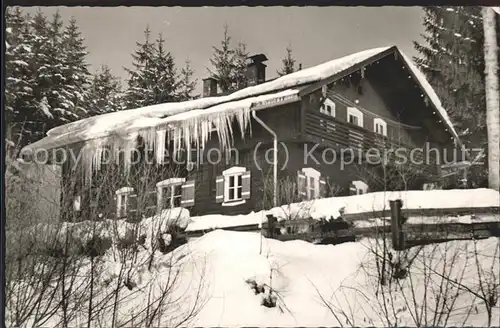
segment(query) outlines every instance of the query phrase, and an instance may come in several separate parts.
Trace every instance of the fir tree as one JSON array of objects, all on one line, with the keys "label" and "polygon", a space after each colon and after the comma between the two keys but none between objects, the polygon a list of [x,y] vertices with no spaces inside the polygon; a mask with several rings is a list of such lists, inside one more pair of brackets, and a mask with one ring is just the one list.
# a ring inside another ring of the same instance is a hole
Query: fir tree
[{"label": "fir tree", "polygon": [[88,115],[91,116],[117,111],[122,109],[121,98],[121,87],[119,79],[112,74],[108,66],[102,65],[93,76],[89,92],[88,91],[86,104],[88,109]]},{"label": "fir tree", "polygon": [[[483,48],[484,36],[482,28],[481,9],[477,7],[425,7],[424,23],[425,31],[423,37],[425,41],[422,45],[414,41],[414,45],[420,56],[414,60],[425,74],[446,108],[455,124],[463,142],[468,149],[486,146],[486,132],[485,115],[486,111],[484,77],[484,53]],[[484,176],[484,171],[476,177],[477,181],[483,180]]]},{"label": "fir tree", "polygon": [[68,97],[68,93],[67,89],[72,87],[70,81],[67,81],[66,66],[66,53],[63,43],[63,22],[59,12],[56,12],[48,26],[43,24],[43,18],[41,13],[36,14],[33,28],[36,35],[35,45],[36,61],[35,66],[39,67],[36,71],[37,89],[37,100],[41,110],[51,112],[53,116],[51,120],[46,122],[46,129],[77,120],[82,117],[74,112],[74,104]]},{"label": "fir tree", "polygon": [[425,44],[414,43],[416,49],[420,54],[420,58],[415,58],[416,63],[424,72],[443,102],[444,107],[448,109],[453,120],[457,125],[459,131],[462,135],[463,141],[477,147],[484,140],[485,126],[484,62],[483,37],[480,8],[476,7],[425,7],[424,25],[426,32],[423,36],[425,40]]},{"label": "fir tree", "polygon": [[194,71],[192,68],[189,59],[185,61],[185,66],[181,69],[179,82],[178,99],[179,101],[183,101],[190,100],[194,99],[193,93],[196,88],[196,81],[192,79],[194,75]]},{"label": "fir tree", "polygon": [[86,58],[88,54],[83,38],[76,23],[76,19],[71,18],[62,35],[62,46],[64,57],[63,75],[65,83],[62,93],[65,100],[61,105],[67,110],[79,117],[87,116],[87,111],[85,107],[85,96],[90,84],[90,74],[87,67]]},{"label": "fir tree", "polygon": [[5,90],[5,121],[11,130],[16,143],[18,142],[23,145],[35,140],[38,136],[37,131],[41,131],[40,122],[46,117],[51,117],[50,113],[39,112],[37,104],[35,100],[33,87],[34,83],[33,73],[32,69],[33,53],[29,43],[32,33],[30,29],[29,21],[31,17],[25,16],[19,7],[13,8],[7,8],[6,12],[5,71],[6,69]]},{"label": "fir tree", "polygon": [[177,95],[178,84],[177,79],[177,74],[173,56],[170,52],[165,51],[164,47],[165,41],[160,33],[156,41],[156,47],[153,55],[152,68],[154,76],[152,80],[153,84],[152,85],[154,97],[154,104],[170,102],[174,102],[178,100]]},{"label": "fir tree", "polygon": [[177,101],[177,75],[174,60],[170,52],[165,51],[164,47],[165,41],[160,34],[155,43],[150,41],[150,31],[147,27],[144,33],[146,42],[142,43],[137,42],[137,48],[132,55],[133,61],[133,68],[125,68],[129,74],[128,87],[126,94],[126,104],[128,108],[133,108],[167,102]]},{"label": "fir tree", "polygon": [[246,44],[242,42],[239,42],[238,45],[234,51],[234,59],[232,77],[232,88],[235,90],[241,89],[247,87],[248,84],[247,69],[248,64],[247,63],[249,54],[246,49]]},{"label": "fir tree", "polygon": [[231,48],[231,37],[229,36],[227,23],[224,27],[224,35],[220,48],[213,46],[213,55],[210,61],[214,69],[214,70],[210,72],[213,78],[214,78],[218,81],[218,85],[223,93],[231,90],[233,86],[233,80],[234,54],[235,50]]},{"label": "fir tree", "polygon": [[152,79],[153,72],[149,70],[152,64],[154,49],[154,45],[150,41],[150,31],[148,26],[144,31],[145,41],[144,43],[136,42],[137,48],[132,55],[133,62],[132,63],[133,68],[125,68],[129,75],[128,83],[128,87],[125,98],[125,103],[127,108],[132,108],[144,106],[147,103],[152,102],[152,90],[147,90],[147,80]]},{"label": "fir tree", "polygon": [[283,76],[294,72],[295,70],[295,62],[296,62],[292,55],[292,50],[290,46],[286,48],[287,56],[281,60],[283,65],[281,69],[277,71],[278,76]]}]

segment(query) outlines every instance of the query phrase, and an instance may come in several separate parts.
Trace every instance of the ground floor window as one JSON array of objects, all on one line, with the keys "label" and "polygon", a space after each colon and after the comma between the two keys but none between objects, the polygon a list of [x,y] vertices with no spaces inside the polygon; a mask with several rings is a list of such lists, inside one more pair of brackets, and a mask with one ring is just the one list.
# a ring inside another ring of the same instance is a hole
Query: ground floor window
[{"label": "ground floor window", "polygon": [[182,200],[182,186],[186,180],[183,178],[172,178],[170,179],[164,180],[157,183],[157,187],[159,210],[180,207]]},{"label": "ground floor window", "polygon": [[299,196],[308,200],[324,197],[326,196],[326,181],[321,178],[321,174],[318,170],[311,168],[304,168],[298,171],[298,180],[297,182],[298,186]]},{"label": "ground floor window", "polygon": [[245,200],[250,198],[250,171],[243,167],[232,167],[222,172],[222,176],[218,176],[216,182],[216,201],[224,206],[229,206],[241,204],[245,202]]},{"label": "ground floor window", "polygon": [[134,189],[130,187],[124,187],[119,189],[115,192],[116,196],[116,214],[118,218],[126,217],[129,204],[129,200],[134,191]]},{"label": "ground floor window", "polygon": [[354,180],[356,181],[352,181],[350,187],[350,194],[353,195],[359,195],[364,194],[368,192],[368,185],[364,182],[360,180]]}]

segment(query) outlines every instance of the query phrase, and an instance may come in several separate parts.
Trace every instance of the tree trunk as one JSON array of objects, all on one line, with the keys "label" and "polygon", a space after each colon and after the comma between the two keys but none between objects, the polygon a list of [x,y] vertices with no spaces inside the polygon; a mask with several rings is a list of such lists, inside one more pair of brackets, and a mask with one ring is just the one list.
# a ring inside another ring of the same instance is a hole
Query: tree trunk
[{"label": "tree trunk", "polygon": [[485,74],[486,108],[486,118],[488,142],[488,173],[489,187],[496,190],[500,190],[500,104],[498,78],[498,49],[496,33],[496,20],[495,13],[490,7],[483,7],[482,9],[484,36]]}]

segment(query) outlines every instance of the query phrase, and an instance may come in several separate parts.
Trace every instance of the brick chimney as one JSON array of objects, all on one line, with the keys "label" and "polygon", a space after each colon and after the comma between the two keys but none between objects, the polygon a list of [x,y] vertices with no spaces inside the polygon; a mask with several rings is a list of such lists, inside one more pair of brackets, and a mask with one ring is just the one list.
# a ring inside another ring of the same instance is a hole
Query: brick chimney
[{"label": "brick chimney", "polygon": [[216,96],[217,94],[217,84],[218,84],[216,79],[212,77],[208,77],[208,78],[203,79],[203,97],[207,97]]},{"label": "brick chimney", "polygon": [[262,63],[269,59],[263,54],[255,54],[257,55],[249,56],[248,58],[250,62],[247,67],[247,80],[249,86],[259,84],[265,82],[266,78],[265,73],[267,66]]}]

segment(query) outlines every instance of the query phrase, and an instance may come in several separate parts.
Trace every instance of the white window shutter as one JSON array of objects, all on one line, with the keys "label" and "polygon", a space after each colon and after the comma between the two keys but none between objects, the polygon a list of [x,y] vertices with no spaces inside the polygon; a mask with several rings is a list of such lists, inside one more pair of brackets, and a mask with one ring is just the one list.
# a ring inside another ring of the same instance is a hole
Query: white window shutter
[{"label": "white window shutter", "polygon": [[216,203],[223,203],[224,201],[224,178],[221,174],[221,176],[217,176],[216,181]]},{"label": "white window shutter", "polygon": [[251,173],[250,171],[246,171],[242,176],[242,198],[245,199],[250,199],[251,197]]},{"label": "white window shutter", "polygon": [[306,185],[306,176],[303,172],[299,170],[298,173],[297,181],[298,193],[299,197],[305,197],[307,196]]},{"label": "white window shutter", "polygon": [[320,178],[319,181],[319,196],[320,198],[324,198],[327,197],[327,187],[326,180],[324,178]]},{"label": "white window shutter", "polygon": [[185,182],[182,186],[182,190],[181,205],[183,207],[190,207],[194,205],[195,201],[195,182],[194,180],[190,180]]}]

